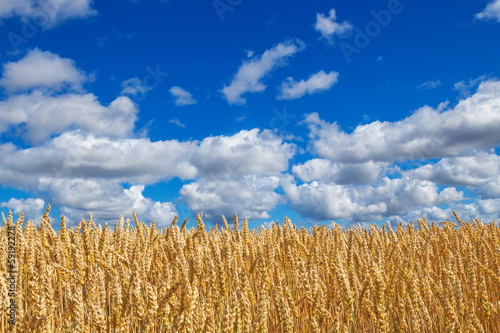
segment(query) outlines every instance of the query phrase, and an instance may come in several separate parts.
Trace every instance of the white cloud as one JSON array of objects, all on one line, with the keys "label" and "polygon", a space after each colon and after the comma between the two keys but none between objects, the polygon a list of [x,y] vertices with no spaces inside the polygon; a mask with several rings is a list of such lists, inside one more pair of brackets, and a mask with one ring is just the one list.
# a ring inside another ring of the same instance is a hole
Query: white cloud
[{"label": "white cloud", "polygon": [[327,184],[315,181],[297,186],[291,178],[282,182],[282,186],[289,201],[290,207],[303,215],[318,220],[344,219],[351,222],[364,221],[376,221],[386,217],[403,214],[420,207],[430,207],[445,204],[463,199],[463,192],[457,192],[455,188],[449,187],[439,192],[435,183],[407,178],[399,179],[391,179],[385,176],[375,185],[365,185],[357,186],[349,185]]},{"label": "white cloud", "polygon": [[424,88],[430,90],[435,89],[441,86],[442,86],[442,84],[440,80],[436,80],[438,81],[427,81],[417,86],[419,88]]},{"label": "white cloud", "polygon": [[45,201],[39,198],[33,199],[34,198],[23,199],[19,199],[11,198],[8,202],[4,202],[0,203],[0,207],[4,207],[10,210],[17,215],[22,212],[24,216],[24,223],[30,219],[38,223],[40,218],[45,210]]},{"label": "white cloud", "polygon": [[442,104],[436,109],[427,106],[418,110],[412,115],[400,121],[394,122],[384,122],[376,121],[369,124],[357,126],[351,134],[342,131],[336,123],[330,124],[320,119],[317,113],[307,115],[305,121],[310,130],[311,144],[312,150],[321,157],[340,163],[358,163],[370,161],[391,162],[398,160],[424,159],[457,156],[469,153],[476,149],[488,149],[500,145],[500,132],[496,129],[500,128],[500,81],[487,81],[480,84],[477,92],[472,96],[459,102],[454,108],[444,111],[447,104]]},{"label": "white cloud", "polygon": [[177,126],[184,128],[186,128],[186,125],[180,122],[178,118],[174,118],[170,120],[169,119],[169,123],[175,124]]},{"label": "white cloud", "polygon": [[135,105],[128,97],[122,96],[117,98],[108,106],[101,105],[94,94],[67,94],[55,96],[41,91],[36,90],[28,94],[17,95],[9,97],[6,101],[0,102],[0,133],[4,133],[14,128],[17,136],[21,137],[34,143],[39,143],[48,139],[53,135],[60,134],[74,127],[80,128],[94,134],[115,137],[124,137],[132,133],[137,116],[138,111]]},{"label": "white cloud", "polygon": [[169,91],[171,94],[175,99],[175,105],[178,106],[192,105],[197,103],[197,101],[193,98],[192,94],[185,90],[177,86],[173,86]]},{"label": "white cloud", "polygon": [[17,16],[24,18],[25,17],[33,21],[38,27],[45,28],[50,28],[61,22],[69,19],[86,18],[97,13],[91,6],[93,2],[92,0],[50,0],[46,1],[38,0],[2,0],[0,3],[0,18],[7,18]]},{"label": "white cloud", "polygon": [[466,221],[470,221],[476,218],[486,223],[489,223],[495,220],[497,221],[500,213],[500,199],[488,199],[486,200],[477,200],[476,202],[468,204],[459,204],[455,206],[451,206],[452,209],[455,210],[462,220]]},{"label": "white cloud", "polygon": [[155,220],[156,225],[160,227],[168,227],[177,213],[174,204],[167,202],[154,201],[143,196],[144,186],[140,184],[131,186],[129,189],[125,189],[116,182],[107,180],[87,179],[76,178],[72,179],[57,179],[41,178],[41,188],[49,193],[54,203],[61,207],[60,211],[69,217],[70,220],[75,224],[83,217],[90,212],[95,220],[112,222],[118,219],[121,214],[127,217],[132,217],[132,213],[135,211],[139,218],[145,219],[147,223]]},{"label": "white cloud", "polygon": [[407,223],[414,221],[416,226],[418,224],[418,219],[422,219],[425,216],[428,224],[434,221],[446,221],[453,218],[454,220],[454,216],[451,208],[443,209],[436,206],[431,207],[426,207],[414,210],[406,214],[402,217],[398,218],[391,218],[394,222],[398,221],[398,222],[402,221]]},{"label": "white cloud", "polygon": [[478,13],[474,16],[478,19],[485,20],[488,20],[493,19],[500,23],[500,0],[492,0],[487,6],[484,10],[479,13]]},{"label": "white cloud", "polygon": [[297,177],[304,182],[310,182],[316,180],[326,183],[349,184],[349,183],[366,184],[375,182],[380,174],[383,163],[377,163],[370,161],[364,163],[354,164],[349,164],[335,163],[325,159],[311,159],[302,164],[292,166],[292,173]]},{"label": "white cloud", "polygon": [[489,154],[485,152],[479,152],[473,155],[456,157],[444,158],[434,164],[427,164],[418,168],[404,172],[403,174],[414,178],[436,182],[443,185],[466,186],[480,186],[488,184],[500,174],[500,156],[493,154]]},{"label": "white cloud", "polygon": [[281,83],[280,93],[277,97],[277,99],[286,100],[296,99],[308,94],[310,95],[330,89],[334,84],[338,82],[339,73],[334,71],[329,72],[328,74],[321,70],[321,71],[312,75],[306,80],[302,80],[297,83],[291,76]]},{"label": "white cloud", "polygon": [[322,13],[317,13],[316,18],[315,26],[315,30],[319,32],[322,36],[332,42],[335,36],[343,37],[352,31],[353,27],[348,21],[344,21],[341,23],[336,22],[336,13],[335,9],[331,9],[328,14],[328,16]]},{"label": "white cloud", "polygon": [[499,198],[495,199],[478,200],[476,203],[482,213],[489,214],[496,214],[500,213],[500,199]]},{"label": "white cloud", "polygon": [[278,67],[285,65],[288,58],[301,51],[305,48],[304,43],[299,40],[290,40],[279,44],[266,51],[261,56],[255,56],[249,60],[244,60],[229,85],[223,87],[222,92],[229,104],[233,104],[246,105],[245,93],[249,92],[253,93],[265,91],[266,87],[261,81],[273,70]]},{"label": "white cloud", "polygon": [[271,210],[278,204],[283,203],[283,198],[274,191],[279,185],[279,177],[275,176],[267,177],[262,177],[255,175],[235,179],[217,180],[204,178],[192,183],[184,185],[180,190],[183,200],[188,203],[189,208],[194,214],[198,212],[204,212],[207,219],[214,221],[220,219],[222,214],[229,218],[236,213],[242,218],[245,217],[249,219],[263,219],[271,217],[267,212]]},{"label": "white cloud", "polygon": [[[201,141],[180,142],[176,140],[152,142],[148,139],[115,139],[88,134],[78,130],[64,133],[40,146],[22,149],[8,143],[0,145],[0,185],[46,194],[51,204],[63,207],[62,211],[73,218],[80,217],[88,211],[95,212],[96,218],[105,219],[116,218],[119,214],[133,210],[155,219],[151,213],[169,216],[174,205],[154,202],[142,196],[140,188],[123,189],[121,183],[138,184],[152,184],[176,177],[195,180],[199,191],[209,194],[211,183],[215,183],[218,192],[226,191],[224,184],[235,191],[239,184],[248,189],[239,194],[233,194],[232,202],[256,190],[255,198],[239,207],[247,207],[240,210],[250,218],[266,216],[266,212],[274,206],[278,196],[272,193],[277,185],[276,177],[288,169],[288,161],[294,154],[295,146],[285,142],[270,131],[241,131],[232,136],[208,137]],[[184,188],[187,202],[197,208],[203,203],[195,199],[193,185]],[[209,205],[206,209],[214,214],[225,210]],[[263,201],[257,206],[258,199]]]},{"label": "white cloud", "polygon": [[28,52],[27,56],[16,62],[10,62],[3,65],[3,76],[0,80],[0,85],[7,89],[10,93],[19,91],[23,91],[35,88],[49,88],[57,91],[67,87],[76,90],[83,90],[83,84],[93,78],[82,71],[76,68],[74,61],[72,59],[62,58],[57,55],[50,52],[43,52],[38,49],[35,49]]},{"label": "white cloud", "polygon": [[500,175],[496,175],[498,176],[493,177],[487,182],[483,185],[473,189],[473,191],[480,195],[482,199],[485,199],[500,198]]},{"label": "white cloud", "polygon": [[288,164],[289,160],[295,153],[296,148],[294,144],[287,143],[267,129],[260,132],[257,128],[250,131],[243,130],[230,137],[226,136],[209,137],[200,142],[197,152],[192,158],[191,162],[206,175],[222,177],[229,176],[260,175],[269,176],[276,175],[284,171],[288,170]]},{"label": "white cloud", "polygon": [[193,179],[206,176],[216,179],[223,179],[253,175],[274,176],[288,169],[288,161],[294,154],[295,148],[293,144],[285,143],[271,132],[255,129],[250,131],[241,131],[232,136],[209,137],[201,141],[180,142],[176,140],[152,142],[148,139],[114,139],[87,134],[80,131],[67,132],[38,147],[20,149],[9,143],[0,145],[0,184],[34,192],[41,191],[43,178],[43,187],[52,180],[89,179],[114,181],[116,183],[132,183],[151,184],[176,177],[183,179]]},{"label": "white cloud", "polygon": [[114,139],[85,134],[80,131],[73,131],[64,133],[41,146],[25,149],[20,149],[8,144],[0,146],[0,183],[29,189],[35,191],[40,190],[40,178],[44,177],[48,179],[74,179],[78,178],[93,179],[106,179],[118,182],[140,183],[151,184],[163,179],[178,177],[182,179],[190,179],[198,176],[198,169],[188,161],[196,148],[196,143],[190,142],[181,143],[176,140],[152,142],[148,139]]},{"label": "white cloud", "polygon": [[468,222],[476,218],[484,223],[490,223],[496,220],[497,222],[500,211],[500,199],[495,199],[493,200],[477,200],[476,202],[467,204],[461,203],[450,203],[448,208],[444,209],[434,206],[413,210],[403,215],[390,217],[388,220],[392,223],[403,221],[405,225],[414,220],[416,225],[419,218],[425,216],[428,223],[435,221],[446,221],[451,220],[456,223],[452,210],[455,210],[458,215],[463,222]]}]

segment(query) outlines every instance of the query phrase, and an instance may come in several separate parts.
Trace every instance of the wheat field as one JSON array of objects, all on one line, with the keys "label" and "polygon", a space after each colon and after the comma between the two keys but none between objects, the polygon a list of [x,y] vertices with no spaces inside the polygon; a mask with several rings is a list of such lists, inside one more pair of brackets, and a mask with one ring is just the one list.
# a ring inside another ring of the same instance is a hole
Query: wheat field
[{"label": "wheat field", "polygon": [[[485,224],[477,220],[463,223],[455,213],[457,224],[450,221],[429,224],[425,219],[418,221],[418,227],[398,225],[394,231],[388,224],[380,228],[374,225],[367,229],[353,226],[343,230],[337,225],[299,229],[286,218],[283,224],[275,223],[270,229],[249,230],[246,219],[240,227],[236,214],[232,229],[223,217],[224,228],[213,227],[206,231],[201,214],[197,217],[197,228],[186,229],[186,221],[179,227],[175,218],[171,227],[160,230],[152,223],[148,226],[134,217],[133,226],[122,218],[113,225],[96,226],[91,216],[75,228],[67,228],[63,216],[59,233],[52,229],[49,217],[49,205],[38,227],[30,220],[24,226],[22,213],[16,223],[10,213],[0,231],[2,260],[0,286],[1,315],[0,332],[500,332],[500,229],[495,223]],[[8,280],[8,237],[15,237],[15,295],[8,293],[12,280]],[[9,321],[7,309],[13,301],[16,307],[15,324]]]}]

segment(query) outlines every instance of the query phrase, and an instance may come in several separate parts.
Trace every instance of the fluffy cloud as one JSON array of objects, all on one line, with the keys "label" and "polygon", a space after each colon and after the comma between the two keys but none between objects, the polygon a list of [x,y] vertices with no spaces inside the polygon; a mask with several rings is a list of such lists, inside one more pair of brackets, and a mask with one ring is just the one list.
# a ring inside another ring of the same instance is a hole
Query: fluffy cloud
[{"label": "fluffy cloud", "polygon": [[135,105],[128,97],[122,96],[117,98],[108,106],[101,105],[94,94],[74,94],[54,95],[36,90],[30,93],[12,96],[0,103],[0,134],[7,132],[10,128],[15,128],[16,134],[33,143],[39,143],[48,139],[53,135],[57,135],[74,127],[80,128],[91,133],[113,137],[124,137],[132,133],[137,116],[138,111]]},{"label": "fluffy cloud", "polygon": [[186,179],[195,177],[198,173],[196,167],[186,161],[196,147],[196,143],[182,143],[175,140],[152,142],[148,139],[123,139],[119,140],[87,134],[77,130],[60,135],[44,145],[27,149],[17,149],[11,145],[0,145],[0,183],[28,187],[34,191],[40,188],[39,178],[44,177],[52,179],[94,178],[99,179],[112,179],[118,182],[143,183],[149,184],[164,179],[175,177]]},{"label": "fluffy cloud", "polygon": [[84,18],[94,15],[97,13],[91,6],[93,2],[92,0],[49,0],[45,1],[39,0],[2,0],[0,3],[0,18],[7,18],[15,16],[24,17],[34,20],[39,27],[46,28],[50,28],[59,23],[69,19]]},{"label": "fluffy cloud", "polygon": [[39,223],[40,218],[43,214],[45,207],[45,201],[39,198],[33,199],[34,198],[23,199],[19,199],[11,198],[8,202],[4,202],[0,203],[0,207],[4,207],[16,214],[24,213],[24,221],[28,221],[30,219],[38,223]]},{"label": "fluffy cloud", "polygon": [[241,218],[256,219],[263,219],[271,217],[267,212],[271,210],[277,205],[284,202],[283,198],[274,191],[279,186],[280,178],[276,176],[264,177],[253,175],[236,179],[216,180],[208,178],[204,178],[192,183],[184,185],[180,191],[183,201],[187,202],[189,208],[194,214],[198,212],[204,212],[207,219],[214,221],[218,220],[223,215],[230,217],[237,213]]},{"label": "fluffy cloud", "polygon": [[283,181],[282,186],[290,206],[301,214],[317,220],[343,219],[351,222],[364,221],[376,221],[383,218],[406,213],[413,209],[445,204],[455,201],[463,200],[463,193],[450,186],[439,192],[435,183],[407,178],[395,179],[384,177],[375,185],[364,185],[360,186],[331,184],[322,183],[315,181],[297,186],[291,178]]},{"label": "fluffy cloud", "polygon": [[360,163],[369,161],[390,162],[397,160],[404,160],[438,158],[450,156],[458,156],[469,153],[474,149],[488,149],[500,145],[500,132],[496,129],[500,128],[500,81],[487,81],[480,84],[478,90],[473,96],[461,101],[453,108],[445,111],[446,103],[436,109],[429,107],[424,107],[418,110],[412,115],[400,121],[394,122],[384,122],[376,121],[369,124],[357,126],[351,134],[342,131],[336,123],[330,124],[320,119],[317,113],[307,115],[304,123],[308,125],[312,142],[311,147],[319,156],[333,161],[345,163]]},{"label": "fluffy cloud", "polygon": [[500,0],[492,0],[487,6],[484,10],[479,13],[478,13],[474,16],[478,19],[485,20],[488,20],[493,19],[500,23]]},{"label": "fluffy cloud", "polygon": [[425,216],[428,223],[432,221],[446,221],[453,217],[452,209],[448,208],[449,209],[443,209],[436,206],[431,207],[426,207],[414,210],[408,213],[401,217],[395,216],[389,219],[395,222],[402,222],[400,221],[407,222],[404,224],[408,224],[408,222],[414,221],[417,226],[418,219],[422,219]]},{"label": "fluffy cloud", "polygon": [[175,99],[175,105],[178,106],[192,105],[197,103],[197,101],[193,98],[192,94],[185,90],[177,86],[173,86],[169,91],[171,94]]},{"label": "fluffy cloud", "polygon": [[500,212],[500,199],[477,200],[476,202],[467,204],[461,203],[450,203],[449,208],[443,209],[436,206],[423,208],[410,211],[406,214],[399,216],[393,216],[388,219],[391,223],[401,222],[405,225],[412,221],[416,222],[424,216],[425,216],[428,222],[435,221],[446,221],[451,220],[456,223],[452,210],[456,210],[455,211],[463,222],[467,222],[473,219],[477,219],[485,223],[490,223],[497,220]]},{"label": "fluffy cloud", "polygon": [[349,184],[349,183],[366,184],[372,183],[376,181],[381,171],[382,163],[376,163],[371,161],[357,164],[347,164],[335,163],[325,159],[311,159],[304,163],[292,167],[292,171],[294,175],[304,182],[310,182],[316,180],[326,183]]},{"label": "fluffy cloud", "polygon": [[0,85],[7,89],[7,91],[12,92],[27,90],[35,88],[49,88],[55,90],[60,90],[67,87],[76,90],[82,90],[84,83],[93,78],[75,67],[73,59],[62,58],[57,55],[50,52],[43,52],[38,49],[35,49],[28,52],[27,56],[16,62],[10,62],[3,65],[3,76],[0,80]]},{"label": "fluffy cloud", "polygon": [[264,130],[260,134],[258,129],[254,129],[250,131],[243,130],[230,137],[225,136],[209,137],[200,142],[199,147],[196,154],[194,154],[191,160],[204,175],[212,176],[216,175],[225,177],[226,176],[262,175],[267,176],[275,175],[288,170],[288,164],[289,160],[295,153],[295,145],[283,142],[281,138],[277,136],[268,130]]},{"label": "fluffy cloud", "polygon": [[[75,218],[90,211],[95,212],[94,217],[101,219],[115,218],[122,212],[134,211],[158,222],[158,216],[167,216],[169,221],[175,209],[173,204],[155,202],[142,196],[143,187],[133,187],[124,190],[120,183],[141,184],[151,184],[176,177],[183,179],[197,179],[194,183],[186,185],[181,192],[193,211],[203,208],[213,216],[227,215],[229,207],[250,218],[267,218],[267,212],[277,204],[279,196],[273,192],[278,185],[277,177],[288,169],[288,161],[294,155],[295,147],[269,131],[241,131],[232,136],[208,137],[201,141],[180,142],[176,140],[152,142],[148,139],[113,139],[76,131],[66,132],[38,147],[20,149],[9,143],[0,145],[0,183],[6,186],[47,194],[53,205],[61,206],[63,212]],[[202,197],[208,196],[211,192],[224,198],[225,205],[215,205],[199,198],[196,193],[203,193]]]},{"label": "fluffy cloud", "polygon": [[67,215],[72,224],[76,224],[83,217],[90,212],[96,220],[111,222],[118,219],[121,214],[130,218],[135,211],[139,218],[146,220],[147,223],[155,220],[156,225],[160,227],[168,227],[177,213],[174,204],[167,202],[162,202],[154,201],[143,196],[144,186],[140,184],[132,186],[128,189],[124,189],[117,182],[105,180],[98,180],[77,178],[69,179],[51,179],[41,177],[41,188],[49,193],[55,205],[62,206],[61,212]]},{"label": "fluffy cloud", "polygon": [[473,193],[474,192],[480,195],[482,199],[487,199],[500,198],[500,175],[499,175],[492,178],[491,179],[483,185],[473,189]]},{"label": "fluffy cloud", "polygon": [[419,179],[432,181],[443,185],[464,186],[481,186],[491,182],[500,172],[500,156],[493,154],[489,154],[485,152],[479,152],[474,155],[448,158],[444,158],[434,164],[427,164],[416,169],[403,172],[407,176]]},{"label": "fluffy cloud", "polygon": [[[62,58],[55,54],[34,49],[28,52],[27,56],[16,62],[6,63],[3,68],[3,76],[0,83],[9,93],[19,93],[10,96],[0,103],[0,134],[11,131],[11,135],[18,137],[35,144],[43,142],[55,135],[61,134],[70,129],[78,128],[91,133],[115,138],[129,136],[133,131],[138,111],[134,103],[127,97],[123,96],[119,97],[107,106],[101,105],[96,96],[90,93],[80,93],[85,82],[94,78],[78,69],[72,59]],[[60,94],[63,89],[73,90],[72,92]]]},{"label": "fluffy cloud", "polygon": [[279,44],[266,51],[261,56],[254,56],[249,60],[244,60],[229,85],[223,87],[222,92],[229,104],[235,104],[244,105],[246,102],[245,93],[250,92],[252,93],[263,92],[267,87],[261,82],[264,77],[276,68],[285,65],[287,59],[301,51],[305,48],[304,43],[299,40],[290,40]]},{"label": "fluffy cloud", "polygon": [[331,42],[335,36],[344,36],[352,31],[353,27],[349,22],[345,21],[341,23],[336,22],[337,18],[335,9],[331,9],[328,14],[328,16],[322,13],[317,13],[316,18],[315,26],[315,30],[321,34],[322,38],[326,38]]},{"label": "fluffy cloud", "polygon": [[334,84],[338,82],[339,73],[334,71],[329,72],[328,74],[321,70],[321,71],[310,76],[307,80],[303,80],[296,82],[292,77],[288,77],[281,85],[280,91],[281,91],[277,98],[278,99],[288,100],[300,98],[306,94],[310,95],[330,89]]},{"label": "fluffy cloud", "polygon": [[255,130],[241,131],[232,136],[209,137],[201,141],[180,142],[176,140],[152,142],[148,139],[114,139],[92,135],[78,130],[65,133],[38,147],[19,149],[12,144],[0,144],[0,184],[39,192],[41,185],[40,178],[45,177],[44,187],[50,179],[105,179],[120,182],[151,184],[176,177],[183,179],[194,179],[205,175],[221,179],[229,177],[240,177],[254,174],[268,176],[276,175],[288,169],[288,160],[293,156],[295,149],[293,144],[285,143],[271,132]]}]

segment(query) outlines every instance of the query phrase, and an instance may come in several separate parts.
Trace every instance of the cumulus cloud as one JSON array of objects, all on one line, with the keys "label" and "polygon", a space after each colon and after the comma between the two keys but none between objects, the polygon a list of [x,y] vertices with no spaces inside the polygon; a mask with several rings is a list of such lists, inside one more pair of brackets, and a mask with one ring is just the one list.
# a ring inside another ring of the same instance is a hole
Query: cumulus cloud
[{"label": "cumulus cloud", "polygon": [[36,90],[31,93],[11,96],[5,101],[0,102],[0,134],[14,128],[17,135],[33,143],[39,143],[48,139],[53,135],[60,134],[72,128],[76,127],[94,134],[115,137],[125,137],[132,133],[137,116],[138,110],[133,102],[127,97],[121,96],[116,99],[108,106],[101,105],[94,94],[71,94],[55,95]]},{"label": "cumulus cloud", "polygon": [[286,60],[305,48],[304,42],[297,40],[288,40],[277,45],[266,51],[261,56],[254,56],[248,60],[244,60],[242,64],[232,79],[230,84],[223,87],[222,92],[225,98],[229,104],[246,105],[246,98],[243,96],[248,92],[253,93],[262,92],[267,88],[261,81],[275,68],[286,65]]},{"label": "cumulus cloud", "polygon": [[267,212],[271,210],[277,205],[284,202],[283,198],[274,191],[279,186],[280,178],[276,176],[266,177],[262,177],[255,175],[250,175],[237,179],[215,180],[208,178],[204,178],[183,186],[180,191],[183,201],[187,202],[189,208],[194,214],[198,212],[204,212],[207,219],[214,221],[220,219],[222,214],[229,218],[236,213],[241,217],[245,217],[249,219],[263,219],[271,217]]},{"label": "cumulus cloud", "polygon": [[0,207],[4,207],[8,209],[17,215],[23,212],[24,216],[24,221],[28,221],[30,219],[38,223],[45,209],[45,201],[39,198],[35,198],[21,199],[11,198],[8,202],[4,202],[0,203]]},{"label": "cumulus cloud", "polygon": [[441,86],[442,86],[442,84],[440,80],[436,80],[438,81],[427,81],[417,86],[419,88],[424,88],[430,90],[435,89]]},{"label": "cumulus cloud", "polygon": [[[273,192],[278,183],[275,177],[288,170],[289,160],[295,153],[295,145],[287,143],[270,131],[261,131],[255,129],[250,131],[243,130],[232,136],[209,137],[199,141],[180,142],[176,140],[152,142],[148,139],[115,139],[94,135],[77,130],[64,133],[37,147],[21,149],[10,143],[0,145],[0,183],[6,186],[27,190],[46,193],[52,204],[63,207],[62,211],[74,218],[90,211],[95,212],[96,218],[105,219],[115,218],[119,212],[130,212],[133,208],[138,214],[142,212],[151,218],[158,219],[146,213],[151,211],[168,216],[174,205],[157,203],[143,197],[141,188],[122,189],[122,183],[148,185],[176,177],[186,180],[196,180],[181,192],[194,211],[207,201],[196,200],[195,192],[210,193],[211,188],[226,199],[226,194],[218,193],[227,191],[228,206],[206,206],[212,216],[219,216],[232,206],[250,219],[268,216],[267,211],[275,205],[279,197]],[[239,185],[243,187],[241,194],[229,194],[231,187],[235,192]],[[251,200],[248,196],[255,190],[255,198]],[[236,206],[238,200],[245,201]]]},{"label": "cumulus cloud", "polygon": [[282,186],[291,208],[303,215],[319,220],[343,219],[351,222],[376,221],[386,217],[403,214],[413,209],[445,204],[455,201],[463,200],[463,194],[452,187],[445,188],[440,193],[436,184],[431,182],[407,178],[395,179],[384,177],[374,185],[361,185],[361,186],[330,184],[315,181],[297,186],[291,178],[283,181]]},{"label": "cumulus cloud", "polygon": [[336,22],[337,18],[335,9],[331,9],[328,14],[328,16],[322,13],[317,13],[316,18],[315,26],[315,30],[319,32],[323,38],[325,38],[331,42],[335,36],[343,37],[348,34],[352,31],[353,27],[349,22],[345,20],[341,23]]},{"label": "cumulus cloud", "polygon": [[168,227],[177,214],[174,203],[154,201],[152,199],[144,197],[142,193],[145,187],[141,184],[134,185],[127,189],[125,189],[116,182],[108,180],[88,179],[77,178],[69,179],[57,179],[41,178],[41,188],[47,192],[52,198],[55,204],[63,207],[59,210],[66,215],[73,224],[75,224],[88,213],[92,213],[93,218],[97,220],[111,222],[118,219],[120,215],[131,217],[134,211],[141,218],[148,222],[155,220],[156,225],[160,227]]},{"label": "cumulus cloud", "polygon": [[80,130],[66,132],[61,135],[38,147],[19,149],[10,144],[0,145],[0,183],[14,186],[18,184],[36,191],[39,187],[39,177],[56,178],[85,178],[112,179],[118,182],[141,183],[150,184],[160,180],[176,177],[183,179],[189,179],[195,177],[198,173],[198,169],[188,161],[191,155],[196,148],[196,143],[191,142],[181,143],[176,140],[152,142],[148,139],[115,139],[86,134]]},{"label": "cumulus cloud", "polygon": [[425,216],[428,222],[435,221],[447,221],[451,219],[454,223],[456,221],[452,211],[453,210],[457,213],[461,220],[465,222],[473,219],[477,219],[485,223],[489,223],[494,221],[498,221],[498,217],[500,212],[500,199],[477,200],[475,203],[450,203],[449,208],[441,208],[436,206],[417,209],[411,211],[406,214],[399,216],[393,216],[387,219],[390,223],[403,222],[403,226],[412,221],[416,222],[424,216]]},{"label": "cumulus cloud", "polygon": [[425,217],[428,223],[435,221],[446,221],[454,217],[452,209],[448,208],[449,209],[443,209],[436,206],[426,207],[410,211],[410,212],[402,216],[394,216],[388,220],[396,222],[403,222],[405,225],[413,221],[417,224],[418,219]]},{"label": "cumulus cloud", "polygon": [[197,101],[193,98],[192,94],[185,90],[177,86],[173,86],[169,91],[171,94],[175,99],[175,105],[178,106],[192,105],[197,103]]},{"label": "cumulus cloud", "polygon": [[224,176],[237,175],[242,176],[255,174],[268,176],[275,175],[287,170],[289,160],[295,153],[296,148],[294,144],[283,142],[282,138],[277,136],[267,129],[260,132],[257,128],[250,131],[243,130],[230,137],[224,136],[209,137],[200,142],[197,154],[193,155],[193,163],[203,174],[211,176],[215,175]]},{"label": "cumulus cloud", "polygon": [[65,20],[82,18],[86,18],[96,14],[96,10],[92,9],[93,0],[50,0],[46,1],[38,0],[2,0],[0,3],[0,18],[7,18],[17,16],[30,19],[34,21],[36,25],[42,28],[50,28]]},{"label": "cumulus cloud", "polygon": [[241,177],[254,174],[268,176],[277,175],[288,169],[288,161],[295,153],[295,145],[284,142],[271,132],[255,129],[250,131],[241,131],[232,136],[208,137],[201,141],[192,141],[180,142],[176,140],[158,141],[152,142],[148,139],[115,139],[88,134],[78,130],[64,133],[40,146],[24,149],[18,148],[10,143],[0,145],[0,183],[7,186],[34,191],[40,191],[42,184],[40,179],[45,178],[44,187],[50,179],[99,179],[112,180],[117,183],[132,183],[151,184],[176,177],[187,180],[205,176],[221,179],[229,177]]},{"label": "cumulus cloud", "polygon": [[479,152],[473,155],[447,158],[442,159],[436,163],[432,164],[427,164],[418,168],[404,172],[405,175],[419,179],[432,181],[443,185],[464,186],[480,186],[485,185],[495,179],[500,172],[500,156],[483,152]]},{"label": "cumulus cloud", "polygon": [[375,182],[380,174],[383,163],[378,163],[371,161],[363,163],[345,164],[339,163],[335,163],[325,159],[319,159],[317,158],[309,160],[302,164],[294,165],[292,168],[292,173],[297,177],[304,182],[310,182],[316,180],[326,183],[348,184],[350,183],[363,184],[367,184]]},{"label": "cumulus cloud", "polygon": [[498,21],[496,22],[500,22],[500,0],[492,0],[487,6],[484,10],[476,14],[475,16],[477,19],[486,20],[490,20],[492,19]]},{"label": "cumulus cloud", "polygon": [[28,90],[35,88],[49,88],[57,91],[67,87],[76,90],[82,90],[85,82],[93,79],[91,76],[78,69],[72,59],[64,58],[50,52],[44,52],[37,49],[33,49],[25,57],[16,62],[9,62],[3,65],[3,76],[0,80],[0,86],[3,86],[9,93]]},{"label": "cumulus cloud", "polygon": [[312,95],[312,94],[328,90],[336,83],[338,82],[339,73],[334,71],[326,73],[322,69],[321,71],[312,75],[306,80],[302,80],[297,83],[291,76],[281,83],[280,93],[277,97],[277,99],[288,100],[300,98],[306,94]]},{"label": "cumulus cloud", "polygon": [[497,175],[481,186],[479,186],[473,189],[473,192],[477,193],[483,199],[485,199],[500,198],[500,175]]},{"label": "cumulus cloud", "polygon": [[412,115],[400,121],[394,122],[384,122],[376,121],[369,124],[357,126],[351,134],[342,131],[336,123],[331,124],[320,119],[317,113],[308,114],[303,122],[310,128],[311,149],[321,157],[337,162],[346,163],[360,163],[369,161],[390,162],[398,160],[412,160],[436,158],[465,155],[475,149],[489,149],[500,145],[500,132],[496,129],[500,128],[500,81],[488,81],[481,83],[476,93],[472,96],[459,102],[454,108],[446,109],[448,104],[442,104],[436,109],[427,106],[418,110]]}]

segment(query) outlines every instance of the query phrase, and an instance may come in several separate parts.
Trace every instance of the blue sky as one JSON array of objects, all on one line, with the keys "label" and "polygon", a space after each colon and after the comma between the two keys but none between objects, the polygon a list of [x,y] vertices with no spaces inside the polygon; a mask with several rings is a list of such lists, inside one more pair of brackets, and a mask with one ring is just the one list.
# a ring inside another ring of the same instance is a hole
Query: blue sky
[{"label": "blue sky", "polygon": [[500,61],[500,1],[445,1],[409,0],[330,2],[324,1],[269,2],[242,0],[191,1],[125,0],[92,2],[88,0],[17,0],[0,4],[0,209],[38,220],[47,204],[52,204],[51,216],[57,229],[61,213],[74,225],[91,212],[98,222],[114,222],[121,214],[129,218],[134,210],[142,220],[168,226],[174,216],[190,217],[193,226],[196,214],[203,211],[206,222],[221,224],[221,215],[247,217],[251,227],[288,217],[295,223],[306,226],[333,221],[342,225],[410,221],[426,216],[430,220],[453,219],[452,209],[465,219],[478,218],[489,222],[498,218],[500,210]]}]

